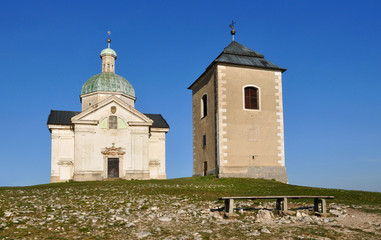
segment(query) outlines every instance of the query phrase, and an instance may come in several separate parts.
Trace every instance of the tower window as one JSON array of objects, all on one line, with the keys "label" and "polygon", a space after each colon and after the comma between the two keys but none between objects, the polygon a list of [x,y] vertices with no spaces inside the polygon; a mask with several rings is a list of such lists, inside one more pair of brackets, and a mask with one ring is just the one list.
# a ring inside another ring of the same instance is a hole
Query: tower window
[{"label": "tower window", "polygon": [[201,103],[201,118],[203,118],[207,116],[207,94],[205,94],[202,96]]},{"label": "tower window", "polygon": [[117,117],[115,116],[109,116],[109,128],[112,129],[117,129]]},{"label": "tower window", "polygon": [[245,100],[245,109],[259,109],[258,98],[258,88],[254,87],[246,87],[244,88]]},{"label": "tower window", "polygon": [[206,144],[206,134],[204,134],[202,140],[202,147],[205,148]]}]

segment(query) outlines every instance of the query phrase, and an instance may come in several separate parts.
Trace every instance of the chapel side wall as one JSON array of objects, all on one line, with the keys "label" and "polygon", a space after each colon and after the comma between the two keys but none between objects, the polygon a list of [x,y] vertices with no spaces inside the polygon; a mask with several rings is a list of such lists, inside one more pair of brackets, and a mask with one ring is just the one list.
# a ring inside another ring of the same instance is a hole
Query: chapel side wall
[{"label": "chapel side wall", "polygon": [[166,131],[155,131],[155,128],[151,128],[151,135],[149,139],[149,160],[150,178],[157,179],[166,179],[165,153],[165,148],[166,134],[167,128]]},{"label": "chapel side wall", "polygon": [[[192,93],[193,139],[193,176],[204,176],[204,162],[207,162],[207,174],[212,174],[217,175],[216,161],[215,128],[215,73],[213,68],[208,70],[198,84],[192,87]],[[204,94],[207,94],[207,116],[201,118],[201,100]],[[206,145],[203,147],[203,135],[206,134]]]},{"label": "chapel side wall", "polygon": [[71,179],[73,174],[74,152],[74,133],[68,126],[67,129],[61,129],[63,128],[57,129],[51,128],[51,178],[50,182],[60,182],[67,181]]},{"label": "chapel side wall", "polygon": [[149,150],[148,152],[149,144],[149,126],[135,126],[131,128],[131,139],[132,145],[131,143],[130,162],[127,164],[131,167],[130,171],[128,168],[125,172],[125,179],[149,179],[150,177],[148,162],[149,156]]},{"label": "chapel side wall", "polygon": [[103,169],[102,158],[98,149],[96,143],[99,138],[96,133],[96,126],[92,125],[76,124],[75,127],[75,165],[74,180],[78,181],[82,181],[103,180]]},{"label": "chapel side wall", "polygon": [[[283,107],[282,100],[281,72],[277,71],[256,69],[251,68],[228,66],[218,66],[219,102],[219,112],[220,126],[219,130],[220,156],[220,177],[249,177],[273,179],[287,183],[287,178],[284,159]],[[246,110],[244,104],[244,86],[254,86],[259,88],[259,110]]]}]

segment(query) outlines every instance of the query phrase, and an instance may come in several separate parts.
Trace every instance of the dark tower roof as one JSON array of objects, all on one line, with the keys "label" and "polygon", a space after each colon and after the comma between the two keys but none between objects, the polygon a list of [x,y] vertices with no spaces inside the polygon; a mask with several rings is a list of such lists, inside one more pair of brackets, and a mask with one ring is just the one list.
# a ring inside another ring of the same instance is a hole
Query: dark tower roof
[{"label": "dark tower roof", "polygon": [[265,56],[261,54],[256,52],[253,50],[235,41],[233,41],[226,47],[225,47],[223,51],[220,55],[224,53],[227,54],[232,54],[236,55],[249,56],[262,58]]},{"label": "dark tower roof", "polygon": [[[274,70],[278,70],[282,72],[286,71],[286,69],[276,65],[273,63],[265,59],[263,55],[233,40],[227,47],[225,47],[221,54],[210,64],[206,70],[213,66],[215,63],[219,63],[235,65],[254,67],[258,68]],[[192,86],[197,80],[188,88],[189,90]]]},{"label": "dark tower roof", "polygon": [[220,63],[225,63],[237,65],[250,66],[267,69],[279,70],[283,72],[287,70],[281,67],[280,67],[265,59],[263,55],[235,41],[232,41],[214,61]]}]

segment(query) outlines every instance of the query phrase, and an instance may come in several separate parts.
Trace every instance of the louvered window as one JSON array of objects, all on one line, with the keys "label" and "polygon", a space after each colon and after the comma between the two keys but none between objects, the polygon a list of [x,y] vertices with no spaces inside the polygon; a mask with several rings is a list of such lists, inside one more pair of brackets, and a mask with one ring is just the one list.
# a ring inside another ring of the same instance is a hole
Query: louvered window
[{"label": "louvered window", "polygon": [[247,87],[244,89],[245,97],[245,109],[259,109],[258,98],[258,88],[252,87]]}]

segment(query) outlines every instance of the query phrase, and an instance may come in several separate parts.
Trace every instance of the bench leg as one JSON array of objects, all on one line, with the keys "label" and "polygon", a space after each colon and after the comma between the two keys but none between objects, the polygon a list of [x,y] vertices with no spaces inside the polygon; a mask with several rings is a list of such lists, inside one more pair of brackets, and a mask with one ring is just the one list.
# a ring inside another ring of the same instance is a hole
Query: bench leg
[{"label": "bench leg", "polygon": [[276,210],[281,210],[282,206],[282,199],[280,198],[278,198],[276,202]]},{"label": "bench leg", "polygon": [[321,212],[324,214],[328,213],[327,212],[326,204],[326,200],[324,199],[319,200],[321,201]]},{"label": "bench leg", "polygon": [[286,213],[288,210],[288,203],[287,198],[283,198],[283,209],[282,210]]},{"label": "bench leg", "polygon": [[315,212],[319,212],[319,198],[314,198],[314,210]]},{"label": "bench leg", "polygon": [[289,211],[288,210],[288,207],[287,198],[278,198],[276,204],[276,210],[281,210],[285,212]]},{"label": "bench leg", "polygon": [[[317,212],[324,214],[326,214],[327,210],[326,204],[326,200],[325,199],[321,199],[315,198],[314,201],[314,211]],[[319,206],[320,204],[320,208]]]},{"label": "bench leg", "polygon": [[225,209],[224,209],[226,213],[233,213],[234,207],[234,199],[225,199]]}]

